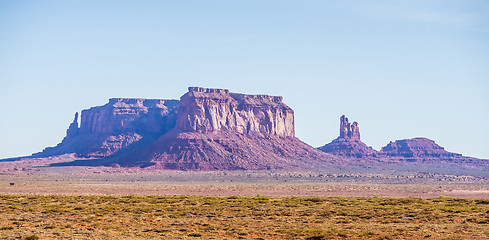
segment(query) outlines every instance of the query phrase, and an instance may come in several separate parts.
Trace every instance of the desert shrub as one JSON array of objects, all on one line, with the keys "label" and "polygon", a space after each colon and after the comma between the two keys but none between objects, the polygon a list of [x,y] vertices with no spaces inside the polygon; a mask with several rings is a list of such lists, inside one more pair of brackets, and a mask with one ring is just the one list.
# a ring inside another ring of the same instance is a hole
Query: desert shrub
[{"label": "desert shrub", "polygon": [[479,204],[489,204],[489,199],[479,199],[474,201],[476,202],[474,203]]},{"label": "desert shrub", "polygon": [[36,235],[30,235],[28,236],[27,236],[23,239],[28,240],[36,240],[40,238]]},{"label": "desert shrub", "polygon": [[202,237],[202,234],[198,233],[191,233],[189,234],[188,235],[188,236],[193,237]]}]

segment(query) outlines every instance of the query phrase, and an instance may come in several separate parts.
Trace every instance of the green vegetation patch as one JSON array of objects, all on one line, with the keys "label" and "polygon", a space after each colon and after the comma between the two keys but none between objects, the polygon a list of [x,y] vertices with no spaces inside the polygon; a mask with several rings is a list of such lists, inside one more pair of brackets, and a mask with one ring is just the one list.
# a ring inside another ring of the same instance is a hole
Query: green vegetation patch
[{"label": "green vegetation patch", "polygon": [[266,197],[260,195],[253,197],[149,196],[15,196],[0,196],[0,238],[40,239],[53,238],[127,238],[148,239],[166,237],[166,239],[194,238],[215,239],[419,239],[478,239],[489,238],[489,199],[457,199],[446,197],[432,199],[410,198],[382,198],[377,196],[368,198],[316,197]]}]

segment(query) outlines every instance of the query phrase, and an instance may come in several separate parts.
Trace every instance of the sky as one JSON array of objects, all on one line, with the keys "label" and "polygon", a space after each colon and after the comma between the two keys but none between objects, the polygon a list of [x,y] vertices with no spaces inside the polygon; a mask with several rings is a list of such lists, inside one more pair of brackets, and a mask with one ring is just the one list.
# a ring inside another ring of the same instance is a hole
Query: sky
[{"label": "sky", "polygon": [[370,1],[352,0],[333,1],[313,0],[296,1],[284,0],[242,0],[132,1],[58,0],[42,1],[18,0],[0,2],[0,158],[28,155],[61,142],[76,111],[106,104],[109,98],[124,97],[178,99],[192,86],[228,89],[232,92],[283,96],[285,103],[295,110],[296,137],[316,148],[330,142],[339,135],[339,117],[344,114],[352,121],[358,121],[363,142],[377,150],[395,140],[417,137],[429,137],[447,150],[489,160],[489,0],[374,0]]}]

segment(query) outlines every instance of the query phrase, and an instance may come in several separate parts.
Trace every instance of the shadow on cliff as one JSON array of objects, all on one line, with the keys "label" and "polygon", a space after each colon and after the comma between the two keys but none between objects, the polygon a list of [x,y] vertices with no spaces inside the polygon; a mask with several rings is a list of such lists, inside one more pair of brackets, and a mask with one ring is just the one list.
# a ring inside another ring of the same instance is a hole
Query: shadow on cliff
[{"label": "shadow on cliff", "polygon": [[146,135],[143,139],[123,149],[109,156],[97,158],[77,159],[72,161],[55,163],[49,164],[48,167],[61,167],[70,166],[93,167],[136,167],[145,168],[151,166],[156,164],[148,161],[130,161],[126,162],[119,160],[124,156],[130,153],[137,151],[142,148],[150,144],[156,140],[158,136],[152,135]]},{"label": "shadow on cliff", "polygon": [[[102,167],[102,166],[106,167],[110,167],[119,166],[114,160],[109,158],[109,159],[100,158],[98,159],[88,159],[84,160],[84,159],[79,160],[75,160],[70,162],[54,163],[47,166],[48,167],[61,167],[71,166],[92,167]],[[145,163],[147,164],[142,164],[138,165],[138,167],[143,168],[148,167],[154,165],[154,163]]]}]

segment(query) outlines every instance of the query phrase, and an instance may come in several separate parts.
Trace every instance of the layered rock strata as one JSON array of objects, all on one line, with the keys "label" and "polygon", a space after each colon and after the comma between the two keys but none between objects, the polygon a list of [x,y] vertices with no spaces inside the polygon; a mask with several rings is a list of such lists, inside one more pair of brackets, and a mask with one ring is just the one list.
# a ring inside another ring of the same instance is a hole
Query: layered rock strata
[{"label": "layered rock strata", "polygon": [[416,161],[420,162],[435,161],[441,161],[439,160],[454,162],[467,161],[480,160],[476,159],[462,156],[461,154],[449,152],[442,147],[435,143],[435,141],[425,138],[414,138],[410,139],[397,140],[392,142],[387,145],[381,149],[382,156],[406,161]]},{"label": "layered rock strata", "polygon": [[282,102],[282,97],[263,95],[250,95],[231,93],[227,90],[223,89],[210,89],[195,87],[190,87],[188,93],[181,97],[179,108],[179,116],[177,120],[177,128],[182,131],[187,132],[198,132],[203,133],[217,131],[224,131],[241,133],[250,135],[255,134],[267,134],[281,136],[294,136],[294,114],[293,110]]},{"label": "layered rock strata", "polygon": [[81,124],[78,128],[78,113],[75,114],[75,118],[68,128],[66,136],[61,143],[56,146],[51,148],[46,148],[43,152],[32,155],[35,157],[40,157],[74,153],[79,157],[102,157],[109,156],[145,138],[153,139],[165,133],[176,125],[176,111],[178,104],[178,100],[144,99],[112,98],[106,105],[91,108],[87,110],[83,110],[81,116]]},{"label": "layered rock strata", "polygon": [[334,155],[344,157],[352,157],[372,160],[393,162],[391,161],[433,163],[448,162],[460,164],[477,164],[475,165],[487,164],[487,161],[479,159],[462,156],[461,154],[453,153],[447,151],[432,140],[425,138],[417,138],[398,140],[390,143],[379,151],[377,151],[363,143],[360,139],[359,127],[357,122],[350,123],[344,115],[340,117],[340,136],[330,143],[318,148],[322,151]]},{"label": "layered rock strata", "polygon": [[152,165],[151,168],[161,169],[198,170],[249,170],[311,168],[327,163],[334,158],[302,142],[294,136],[294,111],[282,102],[282,97],[263,95],[250,95],[231,93],[227,90],[190,87],[188,93],[181,97],[175,129],[164,135],[148,146],[122,156],[114,157],[119,164],[131,166],[135,164],[134,159],[139,159],[137,165]]},{"label": "layered rock strata", "polygon": [[34,156],[38,157],[74,153],[79,157],[102,157],[101,163],[111,165],[148,167],[158,169],[203,170],[240,170],[251,169],[256,170],[273,169],[314,168],[319,165],[326,164],[335,158],[304,143],[294,136],[294,111],[282,102],[282,97],[263,95],[249,95],[230,92],[224,89],[214,89],[195,87],[190,87],[188,92],[179,100],[139,99],[130,99],[118,98],[110,99],[108,104],[82,111],[80,127],[78,129],[78,115],[68,129],[66,138],[54,148],[49,148]]},{"label": "layered rock strata", "polygon": [[372,148],[368,146],[360,140],[360,136],[359,127],[357,122],[350,123],[348,119],[344,114],[340,118],[340,133],[339,137],[335,139],[330,143],[318,148],[320,150],[324,152],[339,156],[354,157],[359,158],[376,156],[377,152]]}]

